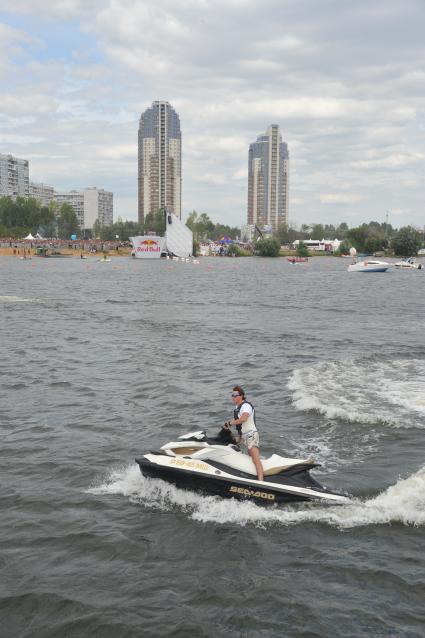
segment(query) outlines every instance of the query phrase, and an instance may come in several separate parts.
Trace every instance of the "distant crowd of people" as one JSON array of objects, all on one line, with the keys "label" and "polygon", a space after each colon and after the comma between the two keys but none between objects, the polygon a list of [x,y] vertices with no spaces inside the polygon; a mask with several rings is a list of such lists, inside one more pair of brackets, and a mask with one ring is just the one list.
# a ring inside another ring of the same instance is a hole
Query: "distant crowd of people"
[{"label": "distant crowd of people", "polygon": [[121,241],[117,240],[111,241],[107,241],[94,239],[88,240],[76,240],[76,241],[56,239],[38,239],[30,240],[10,238],[2,238],[0,241],[0,248],[13,248],[14,254],[20,254],[15,251],[33,249],[41,247],[55,249],[65,248],[94,253],[109,251],[119,251],[120,248],[126,248],[131,247],[131,243],[127,241]]}]

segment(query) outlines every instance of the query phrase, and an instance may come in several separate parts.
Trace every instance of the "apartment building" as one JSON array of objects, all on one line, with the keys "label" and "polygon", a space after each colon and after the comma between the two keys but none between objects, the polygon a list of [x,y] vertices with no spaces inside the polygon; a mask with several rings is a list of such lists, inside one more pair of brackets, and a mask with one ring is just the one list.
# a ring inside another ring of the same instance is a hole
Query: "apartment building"
[{"label": "apartment building", "polygon": [[55,196],[55,192],[54,187],[41,183],[29,182],[29,197],[37,200],[44,206],[48,206],[54,200]]},{"label": "apartment building", "polygon": [[272,123],[264,134],[259,136],[256,142],[251,144],[249,148],[248,173],[248,206],[247,223],[256,225],[261,227],[270,226],[273,232],[282,224],[288,222],[289,202],[289,155],[287,143],[283,142],[278,125]]},{"label": "apartment building", "polygon": [[113,193],[96,187],[91,187],[81,191],[73,190],[66,192],[55,192],[55,200],[60,206],[65,203],[70,204],[74,210],[78,220],[79,225],[82,230],[92,230],[96,219],[103,225],[111,225],[113,222]]},{"label": "apartment building", "polygon": [[29,198],[29,164],[28,160],[17,158],[9,154],[0,154],[0,196],[8,196],[15,200],[18,197]]},{"label": "apartment building", "polygon": [[140,116],[138,135],[138,216],[139,222],[143,223],[146,215],[161,209],[167,209],[174,213],[177,217],[181,218],[181,133],[179,116],[169,103],[165,101],[156,101]]}]

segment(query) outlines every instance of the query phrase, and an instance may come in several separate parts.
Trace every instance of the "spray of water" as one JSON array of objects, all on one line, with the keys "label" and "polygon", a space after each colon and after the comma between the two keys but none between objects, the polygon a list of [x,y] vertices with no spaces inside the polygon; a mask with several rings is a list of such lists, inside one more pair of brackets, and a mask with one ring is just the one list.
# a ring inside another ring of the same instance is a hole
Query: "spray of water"
[{"label": "spray of water", "polygon": [[425,377],[423,361],[419,359],[398,359],[374,361],[364,359],[328,362],[322,362],[316,365],[295,370],[288,382],[288,387],[291,393],[294,406],[300,411],[315,411],[331,419],[339,419],[350,422],[373,424],[387,424],[394,427],[423,427],[423,416],[425,416]]},{"label": "spray of water", "polygon": [[313,503],[276,508],[261,507],[251,502],[201,495],[185,490],[179,489],[172,485],[157,479],[149,479],[142,476],[138,467],[132,465],[113,470],[107,478],[87,491],[93,495],[114,494],[124,496],[144,507],[152,509],[167,510],[178,508],[186,512],[189,517],[201,523],[232,524],[243,526],[247,524],[264,527],[297,525],[307,523],[325,524],[342,530],[353,527],[399,523],[404,525],[425,526],[425,467],[407,478],[401,479],[394,485],[375,497],[364,501],[355,499],[344,505],[321,505]]}]

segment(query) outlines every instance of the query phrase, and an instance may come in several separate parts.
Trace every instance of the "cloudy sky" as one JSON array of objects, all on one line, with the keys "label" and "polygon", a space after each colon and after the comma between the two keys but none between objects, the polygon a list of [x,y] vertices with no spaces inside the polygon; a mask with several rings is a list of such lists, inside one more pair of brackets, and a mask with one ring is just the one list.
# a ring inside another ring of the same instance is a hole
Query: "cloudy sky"
[{"label": "cloudy sky", "polygon": [[137,219],[137,133],[139,116],[154,100],[167,99],[180,115],[183,138],[183,218],[193,209],[207,213],[213,220],[240,226],[246,219],[248,145],[272,123],[278,123],[290,152],[290,220],[293,224],[346,222],[352,226],[369,220],[388,221],[396,227],[409,224],[425,226],[425,37],[425,0],[145,0],[0,0],[0,152],[30,159],[30,180],[53,185],[60,190],[99,186],[114,192],[114,217]]}]

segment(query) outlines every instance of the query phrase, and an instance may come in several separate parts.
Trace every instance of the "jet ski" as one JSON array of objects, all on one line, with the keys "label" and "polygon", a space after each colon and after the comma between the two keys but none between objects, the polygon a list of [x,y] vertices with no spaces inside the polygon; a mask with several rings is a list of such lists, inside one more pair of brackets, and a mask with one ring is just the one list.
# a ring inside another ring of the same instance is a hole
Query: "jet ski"
[{"label": "jet ski", "polygon": [[264,470],[264,481],[258,481],[254,464],[249,455],[242,452],[228,430],[223,428],[215,438],[208,437],[205,431],[195,431],[179,436],[177,441],[168,442],[157,451],[150,452],[135,460],[144,476],[163,479],[180,487],[219,496],[253,501],[259,504],[287,504],[302,501],[317,501],[333,503],[346,503],[350,500],[348,496],[334,491],[318,483],[310,474],[310,470],[320,465],[312,459],[286,458],[276,454],[261,459]]}]

